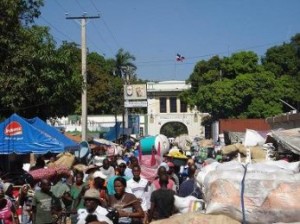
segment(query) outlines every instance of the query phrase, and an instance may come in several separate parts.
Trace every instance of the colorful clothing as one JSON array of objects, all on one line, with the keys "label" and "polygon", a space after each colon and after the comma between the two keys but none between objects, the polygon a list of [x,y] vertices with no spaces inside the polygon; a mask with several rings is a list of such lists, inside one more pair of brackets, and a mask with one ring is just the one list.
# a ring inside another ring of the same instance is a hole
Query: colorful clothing
[{"label": "colorful clothing", "polygon": [[[84,202],[83,198],[79,198],[80,196],[80,194],[82,190],[85,185],[83,184],[79,186],[75,184],[71,186],[70,193],[73,200],[73,204],[72,207],[76,209],[85,208],[84,207]],[[80,200],[77,206],[74,204],[78,202],[78,200]],[[76,206],[76,208],[74,207]]]},{"label": "colorful clothing", "polygon": [[[159,183],[159,179],[160,178],[156,179],[152,182],[151,187],[151,192],[155,192],[153,191],[160,189],[161,187]],[[174,191],[175,193],[176,191],[176,186],[175,182],[171,179],[169,177],[167,188]]]},{"label": "colorful clothing", "polygon": [[0,199],[2,200],[6,200],[6,204],[5,207],[0,210],[0,223],[2,220],[4,224],[13,224],[13,215],[11,210],[12,204],[12,202],[10,200],[6,199]]}]

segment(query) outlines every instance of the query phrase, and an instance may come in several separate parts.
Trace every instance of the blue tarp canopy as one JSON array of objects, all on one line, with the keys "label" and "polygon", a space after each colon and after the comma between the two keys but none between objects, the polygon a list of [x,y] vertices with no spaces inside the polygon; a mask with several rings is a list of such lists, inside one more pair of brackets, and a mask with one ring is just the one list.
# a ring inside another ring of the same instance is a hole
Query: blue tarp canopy
[{"label": "blue tarp canopy", "polygon": [[116,122],[115,126],[111,128],[110,129],[103,137],[104,137],[104,139],[111,141],[115,141],[119,138],[121,131],[120,133],[121,129],[121,122]]},{"label": "blue tarp canopy", "polygon": [[129,136],[131,133],[131,128],[125,128],[121,127],[121,122],[117,122],[114,127],[111,127],[109,131],[102,137],[105,139],[111,141],[115,141],[121,137],[119,136],[125,135]]},{"label": "blue tarp canopy", "polygon": [[60,142],[63,143],[65,151],[66,150],[75,150],[79,149],[79,144],[76,143],[61,133],[55,128],[49,125],[38,117],[34,117],[36,118],[28,119],[27,120],[30,124],[46,133],[52,137],[56,139]]},{"label": "blue tarp canopy", "polygon": [[45,132],[37,128],[32,125],[25,119],[21,117],[16,114],[14,114],[8,118],[0,124],[0,154],[10,154],[14,153],[19,154],[29,154],[27,153],[44,154],[48,152],[57,153],[64,152],[64,144],[56,139]]}]

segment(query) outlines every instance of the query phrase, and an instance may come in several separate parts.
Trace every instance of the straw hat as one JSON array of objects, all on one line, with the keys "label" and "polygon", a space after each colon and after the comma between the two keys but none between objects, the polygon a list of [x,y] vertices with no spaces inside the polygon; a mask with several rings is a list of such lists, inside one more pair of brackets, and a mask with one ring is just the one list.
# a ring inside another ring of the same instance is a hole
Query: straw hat
[{"label": "straw hat", "polygon": [[100,195],[98,190],[94,189],[90,189],[86,191],[84,195],[84,199],[94,199],[99,201],[100,199]]},{"label": "straw hat", "polygon": [[92,164],[88,166],[87,166],[85,170],[85,173],[88,174],[98,169],[98,166],[97,166],[93,164]]}]

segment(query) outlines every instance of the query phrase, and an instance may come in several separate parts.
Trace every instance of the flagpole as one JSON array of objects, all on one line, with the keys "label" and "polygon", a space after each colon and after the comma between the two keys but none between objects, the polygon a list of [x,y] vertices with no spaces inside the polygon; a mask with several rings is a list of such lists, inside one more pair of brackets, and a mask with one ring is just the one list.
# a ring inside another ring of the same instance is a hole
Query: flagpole
[{"label": "flagpole", "polygon": [[177,72],[177,62],[175,61],[174,65],[175,75],[175,79],[173,80],[176,80]]}]

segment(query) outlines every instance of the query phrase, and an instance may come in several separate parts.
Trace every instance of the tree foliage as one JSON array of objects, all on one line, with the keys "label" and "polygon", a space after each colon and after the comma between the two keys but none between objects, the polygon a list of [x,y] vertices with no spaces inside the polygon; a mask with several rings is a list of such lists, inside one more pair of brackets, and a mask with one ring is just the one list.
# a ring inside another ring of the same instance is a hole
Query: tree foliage
[{"label": "tree foliage", "polygon": [[133,62],[135,61],[135,57],[128,52],[121,48],[117,53],[115,57],[116,57],[115,65],[115,69],[114,71],[116,76],[126,79],[130,78],[130,75],[134,74],[134,73],[137,68]]},{"label": "tree foliage", "polygon": [[214,121],[221,118],[264,118],[276,115],[286,111],[292,110],[281,103],[282,99],[293,105],[299,104],[300,68],[300,35],[296,35],[291,39],[291,43],[281,45],[270,48],[262,59],[261,64],[257,55],[253,52],[241,52],[235,53],[228,57],[221,58],[216,55],[207,61],[203,60],[197,63],[192,74],[187,81],[191,83],[192,88],[182,93],[181,98],[189,104],[198,106],[200,111],[210,113]]},{"label": "tree foliage", "polygon": [[[81,63],[81,49],[74,43],[63,42],[60,46],[57,46],[47,27],[31,25],[40,14],[40,8],[43,4],[43,0],[1,0],[0,29],[0,117],[6,117],[16,112],[23,116],[28,117],[38,116],[44,118],[81,113],[81,96],[82,90]],[[182,93],[180,97],[192,107],[197,106],[200,111],[210,113],[213,119],[226,118],[264,118],[288,111],[291,109],[282,103],[281,99],[300,109],[300,33],[291,38],[291,42],[269,48],[261,60],[254,52],[248,51],[237,52],[227,57],[214,56],[208,60],[201,60],[196,64],[192,73],[187,81],[191,83],[192,88]],[[107,59],[95,52],[87,53],[87,76],[88,114],[119,114],[124,111],[123,88],[123,83],[143,83],[147,81],[138,79],[136,73],[135,57],[123,49],[119,49],[114,58]]]},{"label": "tree foliage", "polygon": [[81,78],[76,67],[70,67],[79,62],[74,59],[73,54],[77,49],[64,45],[57,49],[54,41],[47,27],[35,26],[29,26],[39,14],[39,8],[42,4],[42,1],[17,1],[15,0],[11,1],[4,1],[7,7],[4,12],[12,17],[7,20],[1,20],[3,27],[8,27],[8,31],[0,29],[0,44],[2,51],[0,59],[0,96],[1,114],[8,117],[12,112],[16,112],[26,117],[39,116],[43,118],[65,115],[74,110],[74,102],[81,92]]}]

